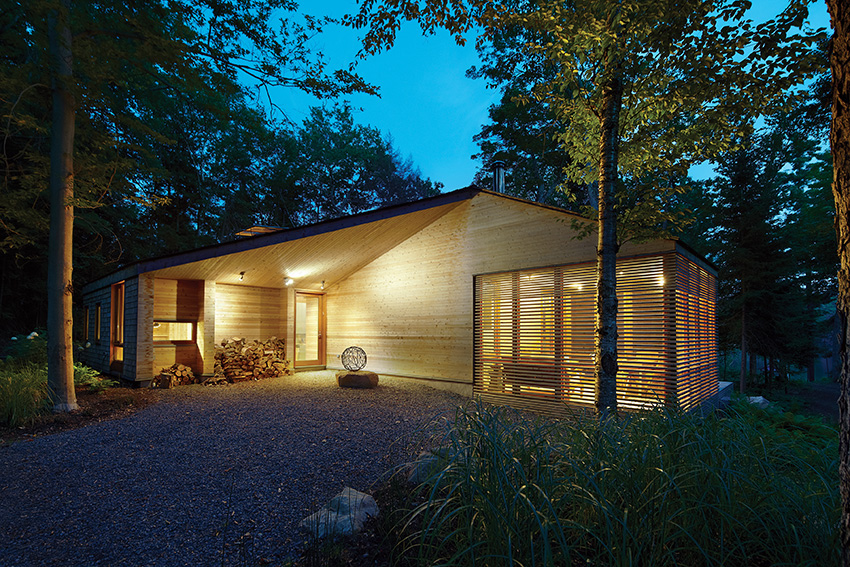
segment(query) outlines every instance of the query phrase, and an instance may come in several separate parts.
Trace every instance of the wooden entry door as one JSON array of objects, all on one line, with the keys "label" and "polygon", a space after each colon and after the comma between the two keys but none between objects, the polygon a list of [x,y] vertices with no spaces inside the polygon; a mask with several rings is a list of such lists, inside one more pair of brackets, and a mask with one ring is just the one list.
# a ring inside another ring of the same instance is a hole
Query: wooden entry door
[{"label": "wooden entry door", "polygon": [[325,366],[325,308],[324,293],[295,292],[295,366]]}]

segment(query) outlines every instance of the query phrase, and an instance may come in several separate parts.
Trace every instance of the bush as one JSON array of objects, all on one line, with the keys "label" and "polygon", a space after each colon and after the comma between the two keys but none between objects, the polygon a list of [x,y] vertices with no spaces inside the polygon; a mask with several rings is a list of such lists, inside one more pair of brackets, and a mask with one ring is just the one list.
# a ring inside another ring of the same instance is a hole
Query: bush
[{"label": "bush", "polygon": [[19,335],[14,337],[8,341],[2,351],[2,357],[8,363],[14,363],[25,364],[30,363],[43,364],[47,364],[47,345],[46,332],[43,330],[37,330],[27,335]]},{"label": "bush", "polygon": [[556,421],[529,418],[511,410],[478,404],[459,411],[442,441],[443,462],[419,489],[420,502],[408,512],[401,536],[403,555],[428,565],[738,565],[837,565],[839,556],[836,528],[838,522],[837,433],[833,430],[829,442],[823,443],[819,429],[813,444],[807,434],[788,434],[783,421],[765,427],[763,415],[746,405],[706,417],[676,412],[657,412],[623,417],[601,424],[593,418]]}]

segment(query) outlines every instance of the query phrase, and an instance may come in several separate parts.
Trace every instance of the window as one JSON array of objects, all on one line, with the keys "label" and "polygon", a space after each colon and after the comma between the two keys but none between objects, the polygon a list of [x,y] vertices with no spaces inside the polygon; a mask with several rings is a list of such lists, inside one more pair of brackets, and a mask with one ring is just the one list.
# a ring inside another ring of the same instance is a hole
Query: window
[{"label": "window", "polygon": [[[510,399],[512,404],[533,409],[554,408],[559,404],[592,407],[595,397],[594,359],[595,325],[596,268],[594,263],[578,264],[481,275],[475,276],[474,367],[474,393],[497,403]],[[640,409],[676,401],[676,346],[696,335],[704,336],[714,299],[706,296],[697,306],[694,299],[679,294],[679,311],[687,310],[688,316],[677,321],[673,319],[671,280],[674,259],[672,254],[619,259],[617,263],[618,333],[618,358],[617,393],[619,406],[625,409]],[[710,285],[711,276],[704,270],[691,278],[704,288]]]},{"label": "window", "polygon": [[111,321],[112,325],[111,334],[111,341],[114,346],[123,346],[124,338],[124,327],[123,323],[124,315],[124,282],[112,286],[112,298]]},{"label": "window", "polygon": [[90,311],[89,307],[85,307],[84,312],[84,324],[83,322],[84,327],[83,331],[84,339],[83,337],[84,342],[88,342],[90,338]]},{"label": "window", "polygon": [[192,321],[154,321],[153,326],[153,342],[158,343],[181,344],[193,344],[196,340],[196,322]]},{"label": "window", "polygon": [[101,338],[101,319],[102,311],[101,304],[97,303],[95,309],[95,319],[94,338],[97,343],[99,343]]}]

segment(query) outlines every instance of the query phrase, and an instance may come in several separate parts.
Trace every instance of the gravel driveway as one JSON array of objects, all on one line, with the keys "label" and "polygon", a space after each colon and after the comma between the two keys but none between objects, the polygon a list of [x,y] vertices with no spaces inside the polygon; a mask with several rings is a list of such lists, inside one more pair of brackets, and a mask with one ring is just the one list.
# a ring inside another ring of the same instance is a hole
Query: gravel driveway
[{"label": "gravel driveway", "polygon": [[330,371],[219,387],[188,386],[160,393],[162,401],[125,419],[109,421],[0,448],[0,566],[179,565],[280,565],[297,553],[302,538],[295,526],[300,520],[323,505],[346,485],[365,491],[391,467],[410,459],[409,444],[419,429],[440,414],[450,415],[465,398],[410,381],[382,377],[378,390],[338,389]]}]

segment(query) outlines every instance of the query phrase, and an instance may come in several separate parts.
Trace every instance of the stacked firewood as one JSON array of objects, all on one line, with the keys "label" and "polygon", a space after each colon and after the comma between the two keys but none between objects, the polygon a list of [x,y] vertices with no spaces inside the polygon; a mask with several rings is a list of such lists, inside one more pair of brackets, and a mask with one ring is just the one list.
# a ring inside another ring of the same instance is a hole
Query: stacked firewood
[{"label": "stacked firewood", "polygon": [[291,363],[285,357],[285,340],[273,337],[265,341],[253,341],[249,342],[241,338],[227,339],[223,341],[220,347],[216,345],[215,360],[215,374],[217,381],[223,379],[229,382],[238,382],[248,380],[255,380],[292,374]]},{"label": "stacked firewood", "polygon": [[176,386],[183,385],[193,384],[198,382],[191,368],[182,364],[175,363],[169,367],[162,368],[160,373],[154,380],[153,386],[159,388],[164,388],[168,389]]}]

